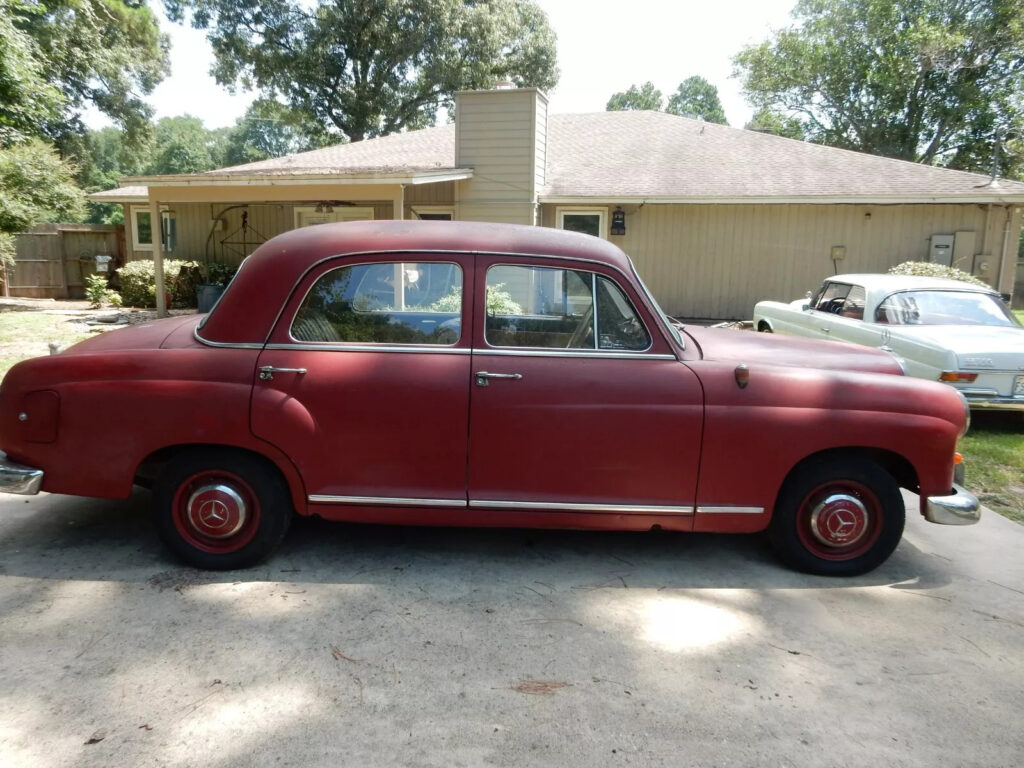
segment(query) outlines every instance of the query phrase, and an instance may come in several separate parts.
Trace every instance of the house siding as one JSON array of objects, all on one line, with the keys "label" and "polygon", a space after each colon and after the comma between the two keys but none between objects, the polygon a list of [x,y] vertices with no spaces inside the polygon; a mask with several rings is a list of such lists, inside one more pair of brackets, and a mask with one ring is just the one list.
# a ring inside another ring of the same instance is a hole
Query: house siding
[{"label": "house siding", "polygon": [[[989,266],[982,278],[996,284],[1008,210],[1001,206],[957,205],[797,205],[678,205],[648,204],[624,206],[628,234],[609,238],[631,256],[639,272],[665,311],[677,317],[716,319],[746,319],[752,316],[753,304],[764,299],[790,301],[801,297],[835,271],[830,255],[833,246],[845,246],[845,258],[838,262],[838,272],[883,272],[900,261],[928,259],[930,237],[934,234],[974,233],[974,251],[957,266],[974,273],[983,261]],[[1004,274],[1015,268],[1019,214],[1011,213],[1008,253],[1003,260]],[[544,205],[541,220],[545,226],[555,226],[555,205]]]}]

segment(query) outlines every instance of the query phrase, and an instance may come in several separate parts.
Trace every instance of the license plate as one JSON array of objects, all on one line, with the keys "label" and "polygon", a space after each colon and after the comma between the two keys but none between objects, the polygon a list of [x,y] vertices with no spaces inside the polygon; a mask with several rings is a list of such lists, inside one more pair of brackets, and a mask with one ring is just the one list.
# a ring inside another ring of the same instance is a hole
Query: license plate
[{"label": "license plate", "polygon": [[1014,382],[1013,395],[1016,397],[1024,396],[1024,375],[1016,375]]}]

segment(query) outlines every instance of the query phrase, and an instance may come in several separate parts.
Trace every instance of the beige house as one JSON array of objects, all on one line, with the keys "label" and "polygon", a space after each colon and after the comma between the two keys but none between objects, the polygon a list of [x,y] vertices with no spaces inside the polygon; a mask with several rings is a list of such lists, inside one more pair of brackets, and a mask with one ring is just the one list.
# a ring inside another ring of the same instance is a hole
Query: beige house
[{"label": "beige house", "polygon": [[[939,260],[976,274],[1004,293],[1014,291],[1024,184],[846,151],[655,112],[611,112],[549,116],[546,96],[532,88],[458,93],[455,123],[198,174],[125,179],[125,187],[91,195],[92,200],[124,204],[128,258],[172,257],[236,264],[267,238],[296,227],[364,218],[483,220],[567,228],[609,239],[629,254],[667,313],[686,318],[748,318],[757,300],[798,298],[833,272],[878,272],[904,260]],[[164,237],[154,244],[151,221],[162,218]]]}]

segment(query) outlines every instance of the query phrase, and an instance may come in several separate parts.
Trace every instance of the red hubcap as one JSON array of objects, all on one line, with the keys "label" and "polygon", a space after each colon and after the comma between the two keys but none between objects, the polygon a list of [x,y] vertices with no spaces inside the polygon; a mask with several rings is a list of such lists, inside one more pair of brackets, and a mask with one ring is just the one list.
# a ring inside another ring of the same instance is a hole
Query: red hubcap
[{"label": "red hubcap", "polygon": [[800,510],[797,522],[799,536],[804,546],[818,557],[830,560],[848,560],[864,554],[876,541],[881,531],[882,524],[880,503],[874,493],[864,485],[850,481],[828,483],[816,489],[805,498]]},{"label": "red hubcap", "polygon": [[180,534],[191,545],[206,552],[221,554],[239,550],[252,540],[258,527],[260,515],[259,504],[253,491],[245,481],[235,475],[218,471],[204,471],[192,476],[179,487],[173,502],[174,523]]}]

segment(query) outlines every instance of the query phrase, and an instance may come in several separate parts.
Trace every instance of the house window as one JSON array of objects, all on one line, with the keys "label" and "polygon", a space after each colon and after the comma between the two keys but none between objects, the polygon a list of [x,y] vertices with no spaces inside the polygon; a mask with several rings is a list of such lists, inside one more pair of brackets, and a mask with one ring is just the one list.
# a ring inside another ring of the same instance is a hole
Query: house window
[{"label": "house window", "polygon": [[371,220],[375,218],[375,212],[373,207],[362,207],[323,204],[316,206],[295,206],[294,211],[295,228],[320,224],[346,221]]},{"label": "house window", "polygon": [[557,228],[591,235],[607,239],[607,208],[556,208]]},{"label": "house window", "polygon": [[[132,231],[133,249],[141,251],[153,251],[151,212],[148,207],[134,206],[131,208],[132,222]],[[173,252],[176,247],[176,218],[173,211],[168,210],[166,206],[161,206],[162,228],[163,237],[162,244],[164,252]]]},{"label": "house window", "polygon": [[412,210],[416,218],[420,220],[435,220],[452,221],[454,218],[454,208],[451,206],[429,206],[413,205]]},{"label": "house window", "polygon": [[498,347],[513,347],[629,351],[644,351],[651,345],[651,338],[629,300],[612,280],[589,272],[526,266],[498,265],[488,269],[486,281],[486,318],[485,333],[488,344]]},{"label": "house window", "polygon": [[445,262],[379,262],[338,268],[328,272],[317,281],[296,314],[291,330],[292,339],[302,342],[449,345],[457,343],[461,335],[462,297],[462,270],[457,264]]}]

